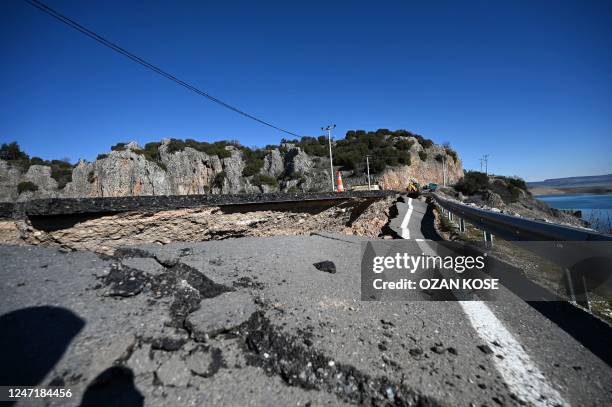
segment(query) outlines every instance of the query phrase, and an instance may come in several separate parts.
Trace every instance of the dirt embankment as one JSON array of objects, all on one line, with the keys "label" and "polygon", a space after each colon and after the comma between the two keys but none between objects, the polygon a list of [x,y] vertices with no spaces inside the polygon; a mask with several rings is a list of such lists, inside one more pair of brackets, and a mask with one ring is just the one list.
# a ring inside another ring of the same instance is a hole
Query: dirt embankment
[{"label": "dirt embankment", "polygon": [[0,219],[0,244],[28,244],[59,247],[68,250],[87,250],[111,255],[116,247],[144,243],[195,242],[249,236],[307,235],[316,232],[329,232],[372,237],[382,236],[389,219],[389,211],[395,198],[389,197],[381,200],[356,199],[321,208],[304,208],[300,210],[261,210],[241,211],[227,207],[212,207],[166,210],[154,212],[129,212],[95,217],[61,225],[54,225],[46,219],[44,225],[35,220],[24,220]]}]

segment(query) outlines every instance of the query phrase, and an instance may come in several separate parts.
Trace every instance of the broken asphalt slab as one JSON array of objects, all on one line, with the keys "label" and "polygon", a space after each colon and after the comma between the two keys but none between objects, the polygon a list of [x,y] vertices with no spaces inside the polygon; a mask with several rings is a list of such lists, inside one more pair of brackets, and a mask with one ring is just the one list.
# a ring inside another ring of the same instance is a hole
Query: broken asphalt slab
[{"label": "broken asphalt slab", "polygon": [[[496,344],[487,344],[494,354],[483,353],[478,347],[483,344],[456,302],[360,302],[360,237],[311,235],[307,236],[233,239],[190,244],[146,245],[119,250],[115,257],[102,257],[86,252],[63,253],[40,247],[0,247],[1,269],[0,314],[45,304],[66,308],[86,322],[82,330],[67,344],[65,352],[44,376],[40,384],[59,383],[74,390],[73,400],[50,400],[50,405],[78,405],[93,380],[115,366],[125,367],[129,374],[110,375],[111,381],[133,377],[133,388],[144,397],[145,405],[292,405],[395,404],[495,405],[497,399],[507,405],[519,405],[495,368]],[[495,308],[512,307],[504,323],[517,334],[539,367],[573,405],[584,399],[603,406],[611,402],[612,379],[609,367],[524,303],[490,305]],[[113,285],[134,277],[140,281],[140,291],[129,296],[108,296]],[[340,273],[318,272],[312,265],[324,259],[333,261]],[[41,332],[38,346],[43,349],[45,335]],[[119,270],[115,278],[107,279],[113,269]]]}]

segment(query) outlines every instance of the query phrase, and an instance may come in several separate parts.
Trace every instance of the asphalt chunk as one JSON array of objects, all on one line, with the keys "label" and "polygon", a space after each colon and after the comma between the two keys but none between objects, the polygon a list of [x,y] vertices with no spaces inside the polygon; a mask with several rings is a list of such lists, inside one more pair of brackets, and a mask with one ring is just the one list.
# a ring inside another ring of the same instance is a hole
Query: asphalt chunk
[{"label": "asphalt chunk", "polygon": [[236,281],[235,280],[232,284],[234,288],[251,288],[261,290],[265,288],[265,284],[254,280],[247,276],[246,276],[238,278]]},{"label": "asphalt chunk", "polygon": [[222,368],[227,368],[221,349],[213,347],[201,346],[197,348],[184,359],[187,366],[193,374],[206,378],[212,377]]},{"label": "asphalt chunk", "polygon": [[409,354],[413,357],[417,358],[423,355],[423,350],[419,348],[413,348],[409,350]]},{"label": "asphalt chunk", "polygon": [[487,345],[486,344],[484,345],[479,345],[477,346],[479,350],[481,350],[484,354],[488,355],[493,353],[492,349]]},{"label": "asphalt chunk", "polygon": [[229,331],[247,321],[257,309],[253,300],[249,294],[237,291],[224,293],[214,298],[203,300],[199,309],[188,316],[185,322],[185,326],[197,341],[205,341],[223,332]]},{"label": "asphalt chunk", "polygon": [[111,296],[126,297],[134,296],[141,293],[148,279],[147,275],[142,271],[134,269],[118,264],[114,264],[104,280],[105,284],[110,287],[107,295]]},{"label": "asphalt chunk", "polygon": [[315,268],[321,271],[327,272],[331,274],[335,274],[336,272],[336,268],[335,264],[331,261],[320,261],[322,262],[315,263],[313,264]]},{"label": "asphalt chunk", "polygon": [[430,350],[435,353],[438,354],[442,354],[446,352],[446,349],[440,344],[435,344],[435,346],[431,347]]}]

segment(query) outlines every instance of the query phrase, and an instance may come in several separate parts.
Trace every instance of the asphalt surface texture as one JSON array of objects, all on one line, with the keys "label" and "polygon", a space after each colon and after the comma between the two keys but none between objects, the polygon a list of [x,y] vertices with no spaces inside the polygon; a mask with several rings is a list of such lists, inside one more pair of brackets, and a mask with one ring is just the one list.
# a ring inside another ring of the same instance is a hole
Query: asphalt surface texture
[{"label": "asphalt surface texture", "polygon": [[[612,371],[608,365],[538,311],[509,292],[503,292],[503,302],[437,301],[385,302],[360,300],[360,263],[363,238],[322,233],[306,236],[230,239],[210,242],[135,246],[118,249],[114,256],[100,256],[90,252],[65,252],[43,247],[0,246],[0,385],[59,386],[72,389],[72,398],[20,399],[16,405],[235,406],[399,405],[412,406],[612,405]],[[411,252],[422,253],[431,234],[430,210],[423,201],[406,201],[393,225]]]}]

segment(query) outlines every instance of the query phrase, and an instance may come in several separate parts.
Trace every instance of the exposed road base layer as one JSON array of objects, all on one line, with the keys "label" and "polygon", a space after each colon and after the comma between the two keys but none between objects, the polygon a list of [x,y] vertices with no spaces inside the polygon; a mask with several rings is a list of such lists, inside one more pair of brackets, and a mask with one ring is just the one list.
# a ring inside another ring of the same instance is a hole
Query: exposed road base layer
[{"label": "exposed road base layer", "polygon": [[194,208],[212,206],[236,205],[289,202],[340,200],[356,198],[383,198],[394,195],[395,191],[357,191],[338,193],[331,192],[321,193],[270,193],[266,194],[192,195],[158,196],[137,196],[89,198],[43,199],[14,204],[0,203],[0,217],[23,216],[39,215],[37,216],[94,213],[112,213],[136,211],[167,210],[185,208]]}]

